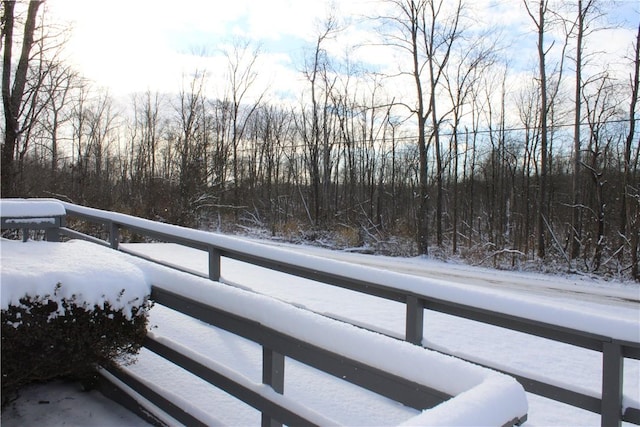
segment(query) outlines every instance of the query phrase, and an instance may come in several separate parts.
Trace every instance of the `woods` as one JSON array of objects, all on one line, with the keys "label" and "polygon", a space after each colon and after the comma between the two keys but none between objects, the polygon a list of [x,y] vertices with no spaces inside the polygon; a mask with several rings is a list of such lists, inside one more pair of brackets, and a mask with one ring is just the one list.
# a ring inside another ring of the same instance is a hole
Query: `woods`
[{"label": "woods", "polygon": [[[576,271],[640,280],[638,253],[640,221],[640,138],[637,113],[640,60],[640,25],[626,57],[613,61],[588,43],[599,36],[607,3],[594,0],[570,2],[523,0],[519,6],[530,19],[526,34],[530,58],[515,58],[508,39],[496,28],[477,28],[470,5],[442,0],[387,0],[374,15],[363,18],[376,38],[339,55],[334,45],[345,33],[341,15],[328,16],[309,43],[300,75],[304,88],[294,101],[283,102],[260,83],[260,48],[248,41],[237,40],[224,47],[225,90],[213,94],[210,70],[194,69],[173,92],[140,91],[122,100],[84,78],[61,59],[64,45],[47,20],[46,3],[2,1],[3,96],[2,197],[51,197],[193,227],[237,232],[249,228],[287,239],[323,241],[390,254],[460,257],[473,263],[506,268]],[[365,61],[353,52],[375,46],[390,57],[386,68]]]}]

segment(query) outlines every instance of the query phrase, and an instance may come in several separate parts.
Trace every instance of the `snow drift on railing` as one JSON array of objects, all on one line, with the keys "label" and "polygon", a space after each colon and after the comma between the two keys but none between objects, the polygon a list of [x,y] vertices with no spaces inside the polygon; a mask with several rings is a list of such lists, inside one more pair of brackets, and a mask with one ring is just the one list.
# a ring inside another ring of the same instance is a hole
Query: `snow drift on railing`
[{"label": "snow drift on railing", "polygon": [[61,203],[55,200],[39,199],[0,199],[0,216],[5,217],[13,217],[17,218],[26,217],[37,217],[58,216],[65,215],[65,208]]},{"label": "snow drift on railing", "polygon": [[407,275],[294,252],[225,235],[166,224],[118,213],[84,207],[60,201],[67,210],[94,216],[121,224],[145,228],[156,232],[176,235],[225,249],[268,258],[272,260],[327,272],[340,272],[340,275],[402,290],[429,298],[434,298],[542,322],[547,322],[552,318],[555,325],[637,343],[640,336],[640,323],[601,314],[583,309],[560,307],[529,299],[525,300],[488,289],[473,288],[451,282]]},{"label": "snow drift on railing", "polygon": [[[91,243],[80,241],[72,241],[64,243],[42,242],[22,242],[3,240],[0,246],[1,281],[0,308],[5,311],[9,305],[19,306],[21,297],[30,296],[34,298],[48,296],[51,301],[74,300],[89,307],[97,306],[103,308],[107,301],[115,311],[122,311],[127,318],[131,318],[131,308],[140,306],[150,292],[150,286],[141,270],[130,261],[131,257]],[[63,305],[59,304],[59,313],[63,313]]]}]

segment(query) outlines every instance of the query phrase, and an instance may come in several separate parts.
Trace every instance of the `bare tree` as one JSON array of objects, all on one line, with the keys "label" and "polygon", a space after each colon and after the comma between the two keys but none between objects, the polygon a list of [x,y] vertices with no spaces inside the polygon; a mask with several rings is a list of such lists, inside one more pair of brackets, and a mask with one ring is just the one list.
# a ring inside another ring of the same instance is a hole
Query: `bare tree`
[{"label": "bare tree", "polygon": [[436,185],[437,189],[436,204],[436,240],[439,247],[443,245],[443,233],[442,229],[443,223],[443,178],[444,170],[442,149],[440,139],[441,128],[440,124],[446,115],[438,116],[437,111],[437,104],[438,86],[442,75],[446,72],[446,68],[452,53],[453,46],[462,33],[460,23],[463,6],[460,0],[456,1],[452,7],[452,11],[446,16],[443,11],[445,4],[443,0],[438,1],[431,0],[427,2],[427,14],[423,14],[421,27],[425,52],[427,59],[430,91],[429,100],[432,131],[430,138],[433,142],[435,147],[436,169]]},{"label": "bare tree", "polygon": [[547,190],[548,156],[549,137],[548,126],[548,120],[550,108],[547,75],[547,69],[546,56],[549,50],[545,45],[545,39],[547,18],[549,9],[549,0],[538,0],[538,9],[536,14],[529,1],[523,0],[527,12],[535,26],[538,38],[537,43],[540,95],[540,153],[541,151],[539,180],[538,203],[537,232],[537,254],[539,258],[544,258],[546,253],[546,244],[545,240],[546,228],[546,219],[548,215]]},{"label": "bare tree", "polygon": [[72,91],[78,82],[78,74],[69,67],[61,63],[50,65],[44,86],[48,98],[46,114],[44,118],[44,126],[50,139],[50,148],[51,156],[50,167],[52,184],[55,191],[56,179],[56,174],[59,166],[60,146],[60,131],[71,118],[70,108],[69,107]]},{"label": "bare tree", "polygon": [[536,246],[532,240],[533,234],[532,229],[536,218],[534,214],[536,208],[533,199],[534,186],[532,184],[533,177],[538,174],[538,163],[536,159],[537,148],[540,138],[540,109],[538,108],[539,90],[539,86],[532,80],[528,87],[522,89],[517,96],[517,108],[519,117],[524,133],[524,154],[522,162],[520,177],[523,186],[522,197],[523,200],[522,205],[523,220],[520,228],[521,247],[524,253],[527,254]]},{"label": "bare tree", "polygon": [[308,168],[309,178],[311,182],[312,220],[314,226],[319,225],[326,214],[323,210],[325,206],[323,189],[328,183],[331,176],[331,155],[332,145],[330,140],[331,134],[328,121],[330,120],[329,105],[332,91],[336,81],[336,77],[331,75],[330,60],[324,44],[339,31],[338,21],[331,15],[324,21],[317,37],[311,59],[305,66],[304,74],[310,85],[310,94],[311,112],[302,106],[302,115],[299,126],[304,143],[305,162]]},{"label": "bare tree", "polygon": [[1,192],[4,197],[16,196],[16,189],[14,159],[16,146],[22,133],[19,120],[25,99],[25,89],[27,85],[27,77],[31,55],[31,51],[34,45],[34,36],[38,11],[43,1],[33,1],[29,2],[26,20],[24,24],[21,50],[17,66],[13,70],[13,55],[14,33],[16,22],[15,9],[16,1],[3,1],[3,24],[2,31],[4,52],[3,57],[2,86],[2,93],[5,122],[5,136],[2,151]]},{"label": "bare tree", "polygon": [[234,198],[236,202],[241,199],[239,191],[241,184],[239,148],[248,122],[260,104],[264,95],[264,91],[254,100],[248,103],[247,98],[250,91],[254,89],[255,83],[258,76],[256,65],[260,52],[259,47],[252,47],[250,43],[236,39],[228,51],[223,52],[227,59],[229,86],[230,93],[225,96],[225,101],[229,103],[230,108],[231,132],[232,163]]},{"label": "bare tree", "polygon": [[[442,78],[451,57],[453,46],[462,34],[461,22],[463,7],[461,0],[453,4],[434,0],[388,0],[393,9],[391,16],[385,16],[378,18],[391,24],[396,32],[385,34],[385,44],[407,54],[411,59],[411,71],[400,71],[400,75],[410,75],[415,87],[416,105],[407,107],[415,115],[418,129],[417,142],[419,154],[419,178],[420,186],[417,225],[417,240],[420,252],[426,254],[428,250],[428,218],[429,176],[427,168],[429,145],[433,146],[435,158],[436,204],[436,243],[442,247],[443,237],[443,195],[444,187],[443,176],[445,169],[440,138],[441,124],[450,111],[438,115],[438,96]],[[427,123],[432,125],[427,139]]]},{"label": "bare tree", "polygon": [[178,178],[178,187],[180,198],[178,206],[174,206],[174,219],[183,224],[194,225],[196,220],[194,203],[203,184],[205,167],[203,163],[204,148],[202,144],[201,134],[204,114],[202,101],[204,96],[204,90],[206,78],[206,72],[195,71],[186,87],[184,83],[174,107],[176,115],[176,126],[172,129],[170,138],[173,142],[177,156]]},{"label": "bare tree", "polygon": [[422,44],[424,16],[427,4],[425,0],[388,0],[391,9],[388,16],[376,17],[385,24],[389,23],[392,31],[383,29],[384,43],[411,58],[411,70],[400,70],[400,76],[409,76],[413,82],[415,93],[415,105],[404,104],[414,116],[417,123],[417,145],[419,158],[418,165],[418,206],[416,214],[416,240],[420,254],[427,254],[429,249],[428,205],[428,184],[426,127],[431,105],[425,93],[423,81],[423,71],[426,65],[422,48]]},{"label": "bare tree", "polygon": [[485,34],[473,41],[461,45],[457,51],[455,60],[447,65],[447,71],[444,75],[446,89],[450,99],[452,120],[451,125],[451,155],[453,159],[452,195],[453,199],[451,212],[452,232],[452,253],[458,253],[458,207],[459,155],[458,148],[460,144],[460,129],[463,118],[468,112],[467,105],[486,68],[494,62],[493,54],[496,44],[485,45],[483,41],[493,39],[490,34]]},{"label": "bare tree", "polygon": [[[608,241],[605,231],[607,208],[607,197],[605,186],[609,185],[606,174],[610,160],[614,137],[608,130],[607,123],[614,118],[617,112],[617,103],[615,97],[615,88],[609,74],[605,73],[593,80],[595,88],[592,93],[583,92],[583,97],[587,120],[589,127],[589,138],[587,148],[587,157],[582,164],[589,172],[592,183],[589,193],[592,199],[588,205],[591,212],[593,227],[591,233],[591,242],[586,248],[593,247],[593,254],[591,264],[591,269],[596,272],[601,265],[605,247]],[[589,256],[585,252],[585,259]]]},{"label": "bare tree", "polygon": [[129,157],[127,164],[129,168],[128,178],[130,187],[129,194],[132,199],[130,204],[133,211],[150,218],[154,218],[159,215],[161,205],[165,203],[161,184],[164,177],[160,172],[159,152],[161,144],[162,135],[164,131],[162,122],[161,109],[163,99],[159,93],[153,93],[147,91],[143,94],[136,94],[132,97],[133,111],[130,128]]},{"label": "bare tree", "polygon": [[600,16],[597,0],[578,0],[576,21],[571,23],[571,29],[569,33],[575,30],[575,80],[574,103],[574,137],[572,182],[573,204],[570,233],[571,246],[570,255],[572,259],[578,257],[581,247],[582,210],[580,206],[582,202],[581,166],[582,161],[581,156],[582,99],[581,93],[584,85],[582,72],[584,63],[583,55],[585,38],[591,33],[590,26],[594,19]]},{"label": "bare tree", "polygon": [[636,280],[640,281],[640,265],[638,254],[640,242],[640,184],[636,178],[635,184],[636,188],[633,188],[634,176],[637,172],[638,156],[640,152],[640,143],[636,140],[638,145],[634,163],[632,165],[632,154],[634,138],[636,138],[636,110],[639,101],[640,79],[640,25],[639,25],[634,45],[633,72],[630,79],[631,97],[629,108],[629,129],[625,140],[624,159],[624,176],[620,228],[620,235],[625,236],[630,233],[631,267],[631,276]]}]

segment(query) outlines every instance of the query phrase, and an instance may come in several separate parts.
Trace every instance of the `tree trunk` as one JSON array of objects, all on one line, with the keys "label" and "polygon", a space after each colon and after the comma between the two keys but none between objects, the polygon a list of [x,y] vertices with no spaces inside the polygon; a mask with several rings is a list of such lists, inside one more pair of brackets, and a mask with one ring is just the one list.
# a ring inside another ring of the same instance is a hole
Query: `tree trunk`
[{"label": "tree trunk", "polygon": [[571,259],[575,259],[580,254],[581,230],[581,206],[581,188],[580,175],[581,153],[580,129],[581,125],[581,95],[582,63],[582,46],[584,27],[584,18],[582,0],[578,0],[578,29],[576,45],[575,97],[574,104],[575,111],[574,116],[574,150],[573,169],[572,184],[573,198],[572,217],[570,234],[571,238],[571,246],[570,253]]},{"label": "tree trunk", "polygon": [[524,0],[524,4],[530,17],[534,23],[537,29],[538,38],[537,45],[539,72],[540,102],[540,131],[541,153],[538,198],[537,227],[536,233],[537,247],[537,254],[539,258],[544,258],[546,254],[545,231],[545,222],[547,213],[547,178],[548,156],[548,135],[547,122],[549,109],[547,87],[546,64],[546,55],[544,43],[545,27],[545,17],[547,8],[548,0],[539,0],[538,16],[535,17],[528,5],[526,0]]},{"label": "tree trunk", "polygon": [[24,26],[24,32],[21,53],[15,73],[12,86],[11,82],[13,37],[15,21],[14,19],[15,1],[4,1],[4,48],[2,82],[2,93],[5,121],[5,138],[1,158],[1,192],[3,197],[16,196],[16,174],[14,160],[16,147],[21,131],[19,127],[19,115],[27,81],[27,73],[29,66],[30,53],[34,43],[34,33],[36,25],[36,18],[39,7],[44,1],[30,1],[28,8],[27,16]]},{"label": "tree trunk", "polygon": [[413,60],[413,76],[415,81],[418,106],[416,114],[418,121],[419,174],[419,195],[420,199],[418,209],[418,219],[417,223],[418,229],[418,237],[417,241],[420,253],[427,255],[429,246],[428,241],[428,189],[427,182],[428,178],[427,167],[427,154],[425,132],[425,109],[422,85],[420,78],[420,67],[418,61],[417,28],[417,21],[413,21],[415,26],[412,30]]},{"label": "tree trunk", "polygon": [[[629,131],[626,138],[624,156],[624,173],[623,182],[620,227],[621,244],[625,244],[624,238],[628,233],[627,227],[628,217],[632,217],[636,226],[639,209],[638,203],[634,203],[633,206],[629,206],[629,196],[630,186],[633,181],[631,166],[631,158],[632,148],[635,132],[635,113],[638,101],[639,88],[640,84],[640,25],[639,25],[635,43],[634,73],[631,81],[632,87],[632,91],[629,112]],[[631,226],[628,230],[632,233],[631,240],[632,276],[634,279],[639,280],[638,269],[638,231]],[[635,215],[630,213],[635,211]]]}]

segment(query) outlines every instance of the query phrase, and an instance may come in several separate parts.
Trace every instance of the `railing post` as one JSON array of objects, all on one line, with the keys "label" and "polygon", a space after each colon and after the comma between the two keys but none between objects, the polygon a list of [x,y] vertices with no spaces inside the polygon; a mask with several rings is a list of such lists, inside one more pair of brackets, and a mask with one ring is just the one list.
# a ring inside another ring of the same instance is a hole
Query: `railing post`
[{"label": "railing post", "polygon": [[45,240],[49,242],[59,242],[60,240],[60,233],[59,228],[51,228],[45,230]]},{"label": "railing post", "polygon": [[212,246],[208,246],[209,262],[209,279],[213,281],[219,281],[221,273],[221,255],[220,250]]},{"label": "railing post", "polygon": [[120,235],[119,234],[119,225],[113,222],[108,223],[110,227],[109,234],[109,240],[111,248],[117,250],[119,246]]},{"label": "railing post", "polygon": [[622,347],[618,342],[603,342],[602,395],[601,422],[602,427],[621,426],[622,416],[623,376],[623,364]]},{"label": "railing post", "polygon": [[416,345],[422,345],[423,335],[424,305],[424,301],[413,295],[408,295],[406,302],[406,317],[405,340]]},{"label": "railing post", "polygon": [[[278,393],[282,394],[284,391],[284,356],[268,348],[263,347],[263,365],[262,380],[263,384],[269,385]],[[262,413],[261,427],[281,427],[283,424],[271,418],[268,414]]]},{"label": "railing post", "polygon": [[45,240],[49,242],[60,242],[60,228],[65,225],[65,218],[62,216],[56,216],[55,219],[55,228],[47,228],[45,231]]}]

